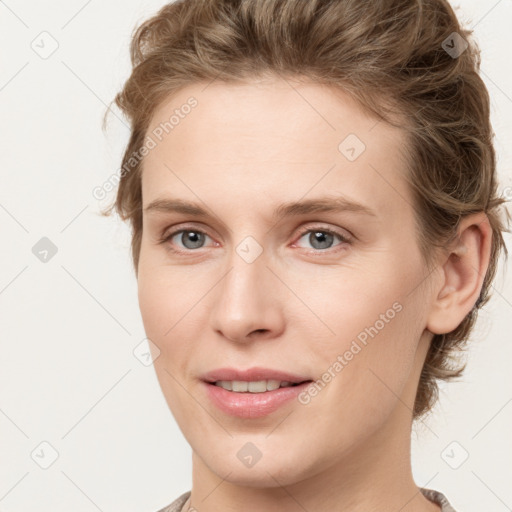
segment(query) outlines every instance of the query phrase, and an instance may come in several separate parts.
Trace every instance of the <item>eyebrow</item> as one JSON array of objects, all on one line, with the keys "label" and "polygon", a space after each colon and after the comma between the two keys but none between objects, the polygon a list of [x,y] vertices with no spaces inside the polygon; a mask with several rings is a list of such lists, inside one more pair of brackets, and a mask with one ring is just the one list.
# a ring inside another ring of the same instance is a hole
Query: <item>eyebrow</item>
[{"label": "eyebrow", "polygon": [[[321,198],[283,203],[274,210],[272,216],[274,218],[286,217],[304,215],[317,213],[340,212],[352,212],[377,217],[377,213],[369,207],[364,205],[340,196],[341,197],[325,197]],[[167,198],[157,198],[144,208],[145,212],[179,213],[199,217],[206,217],[209,215],[206,209],[198,204],[179,199]]]}]

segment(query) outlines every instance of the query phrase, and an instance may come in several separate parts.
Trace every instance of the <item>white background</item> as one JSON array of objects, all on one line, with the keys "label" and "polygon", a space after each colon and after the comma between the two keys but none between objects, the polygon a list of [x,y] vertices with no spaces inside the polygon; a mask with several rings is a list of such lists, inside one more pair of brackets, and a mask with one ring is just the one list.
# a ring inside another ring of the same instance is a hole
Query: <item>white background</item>
[{"label": "white background", "polygon": [[[103,218],[97,214],[101,205],[91,193],[118,170],[129,133],[127,122],[111,114],[107,136],[101,131],[101,116],[130,72],[128,48],[132,28],[164,5],[161,1],[138,0],[18,2],[0,1],[0,174],[0,224],[2,249],[0,256],[0,510],[4,512],[111,511],[154,512],[191,488],[190,450],[167,407],[151,366],[143,366],[132,352],[145,336],[137,302],[135,276],[131,266],[128,229],[117,217]],[[494,297],[481,314],[471,345],[467,372],[460,382],[442,386],[442,399],[433,416],[414,431],[412,444],[414,476],[418,485],[443,491],[459,512],[512,511],[512,398],[511,355],[512,280],[501,266],[495,285]],[[511,147],[512,133],[512,68],[510,64],[512,0],[457,2],[459,19],[475,29],[476,39],[482,49],[482,75],[490,91],[501,187],[512,198]],[[31,250],[42,237],[48,237],[59,250],[47,263],[41,262]],[[54,38],[59,48],[45,60],[30,47],[39,43],[44,36],[46,49]],[[47,441],[59,455],[47,470],[36,464],[50,461],[51,449],[41,442]],[[464,449],[470,456],[457,470],[450,467],[461,463]]]}]

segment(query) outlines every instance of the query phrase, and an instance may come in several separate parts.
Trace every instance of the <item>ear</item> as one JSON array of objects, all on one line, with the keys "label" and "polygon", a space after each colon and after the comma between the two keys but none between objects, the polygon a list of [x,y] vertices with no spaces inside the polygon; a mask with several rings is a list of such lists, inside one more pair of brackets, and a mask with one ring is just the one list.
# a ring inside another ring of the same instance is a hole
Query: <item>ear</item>
[{"label": "ear", "polygon": [[489,264],[491,249],[492,230],[487,216],[483,211],[463,218],[460,222],[455,239],[439,261],[441,269],[441,278],[435,290],[436,296],[429,312],[426,328],[434,334],[441,334],[450,332],[457,328],[471,310],[479,297],[484,278]]}]

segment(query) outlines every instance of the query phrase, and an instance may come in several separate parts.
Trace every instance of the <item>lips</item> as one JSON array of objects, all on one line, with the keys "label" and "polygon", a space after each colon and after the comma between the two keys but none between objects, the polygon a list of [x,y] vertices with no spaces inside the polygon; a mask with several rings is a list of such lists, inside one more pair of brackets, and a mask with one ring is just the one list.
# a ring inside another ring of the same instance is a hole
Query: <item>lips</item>
[{"label": "lips", "polygon": [[260,393],[242,392],[233,392],[208,382],[202,382],[202,388],[210,403],[220,410],[224,414],[246,420],[252,420],[269,415],[277,411],[286,405],[296,407],[301,407],[297,398],[310,384],[310,380],[293,386],[279,388],[274,390]]},{"label": "lips", "polygon": [[277,380],[283,382],[290,382],[294,384],[299,384],[303,382],[312,380],[310,376],[294,374],[289,372],[259,367],[255,367],[243,370],[232,368],[221,368],[210,371],[201,376],[202,380],[209,383],[214,383],[218,381],[248,381]]}]

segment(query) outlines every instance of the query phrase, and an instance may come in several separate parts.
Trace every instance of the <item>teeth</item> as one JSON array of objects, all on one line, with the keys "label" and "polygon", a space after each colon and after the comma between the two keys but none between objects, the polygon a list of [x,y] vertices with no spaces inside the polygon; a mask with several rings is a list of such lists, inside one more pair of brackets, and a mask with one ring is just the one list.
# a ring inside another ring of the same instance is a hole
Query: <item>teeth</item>
[{"label": "teeth", "polygon": [[292,383],[287,381],[269,380],[264,380],[260,381],[253,381],[249,382],[245,381],[219,381],[215,382],[215,385],[227,390],[235,392],[243,392],[260,393],[277,389],[280,387],[288,387],[292,385]]}]

